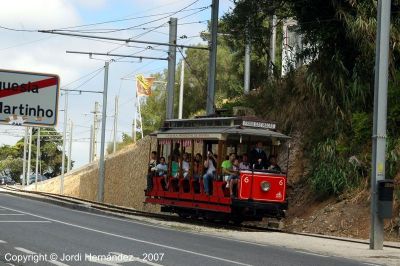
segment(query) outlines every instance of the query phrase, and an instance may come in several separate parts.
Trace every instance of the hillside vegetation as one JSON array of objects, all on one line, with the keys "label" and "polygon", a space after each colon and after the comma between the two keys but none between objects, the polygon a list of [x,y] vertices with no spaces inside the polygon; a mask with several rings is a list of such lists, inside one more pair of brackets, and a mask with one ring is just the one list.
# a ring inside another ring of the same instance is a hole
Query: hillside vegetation
[{"label": "hillside vegetation", "polygon": [[[216,106],[229,109],[235,106],[245,106],[253,108],[258,116],[277,121],[281,131],[295,137],[292,141],[300,153],[295,154],[297,168],[289,181],[297,189],[310,191],[308,199],[296,199],[304,203],[317,202],[326,199],[356,198],[357,203],[364,202],[364,211],[368,216],[371,167],[371,157],[373,114],[375,45],[377,17],[376,0],[262,0],[258,1],[242,0],[235,1],[236,7],[220,21],[220,32],[226,33],[218,38]],[[395,179],[395,217],[399,213],[400,191],[399,185],[400,147],[400,51],[399,45],[400,33],[400,1],[392,0],[387,125],[387,143],[386,178]],[[208,53],[201,50],[187,50],[185,54],[187,69],[185,77],[184,108],[184,117],[192,117],[198,114],[203,114],[206,101],[206,74]],[[289,73],[281,77],[282,24],[289,17],[298,20],[297,32],[303,39],[303,50],[297,53]],[[145,133],[158,129],[164,114],[159,105],[165,102],[165,91],[156,87],[153,95],[144,102],[143,114]],[[244,45],[249,38],[252,44],[251,65],[251,94],[243,95],[243,77]],[[269,52],[271,29],[275,26],[277,30],[277,41],[276,62],[271,62]],[[270,18],[274,13],[277,17],[277,24],[272,26]],[[157,73],[158,78],[166,77],[164,73]],[[177,98],[174,105],[177,114]],[[300,65],[295,62],[308,62]],[[269,73],[272,65],[273,74]]]}]

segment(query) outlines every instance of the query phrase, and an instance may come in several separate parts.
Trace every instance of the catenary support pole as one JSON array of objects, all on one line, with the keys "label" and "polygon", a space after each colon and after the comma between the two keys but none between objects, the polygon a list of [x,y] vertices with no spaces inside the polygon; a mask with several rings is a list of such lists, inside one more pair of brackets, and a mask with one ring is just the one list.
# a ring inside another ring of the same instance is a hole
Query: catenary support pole
[{"label": "catenary support pole", "polygon": [[248,94],[250,90],[250,64],[251,46],[250,39],[251,38],[247,37],[247,42],[245,48],[245,56],[244,75],[244,94]]},{"label": "catenary support pole", "polygon": [[207,103],[206,108],[207,115],[215,114],[215,96],[216,74],[217,48],[217,40],[218,22],[218,18],[219,0],[212,0],[211,23],[211,49],[209,57],[208,81],[207,99]]},{"label": "catenary support pole", "polygon": [[94,117],[93,126],[94,130],[93,135],[93,148],[92,153],[93,151],[92,157],[92,161],[96,159],[97,159],[98,155],[97,154],[97,136],[99,120],[98,113],[99,115],[99,103],[97,102],[95,102]]},{"label": "catenary support pole", "polygon": [[27,154],[27,145],[29,128],[27,127],[25,127],[24,142],[23,159],[23,166],[22,181],[21,179],[22,186],[25,186],[26,184],[26,174]]},{"label": "catenary support pole", "polygon": [[104,189],[105,169],[105,164],[104,160],[105,154],[104,155],[105,147],[105,136],[106,128],[107,106],[107,100],[108,82],[109,62],[105,62],[104,83],[103,101],[102,116],[102,121],[101,142],[100,155],[99,166],[98,191],[97,200],[100,202],[104,202]]},{"label": "catenary support pole", "polygon": [[37,144],[36,161],[36,166],[35,171],[36,169],[35,180],[35,191],[37,191],[37,186],[39,171],[39,161],[41,156],[40,153],[40,128],[39,126],[37,133]]},{"label": "catenary support pole", "polygon": [[183,103],[184,85],[184,75],[185,61],[186,60],[182,59],[181,66],[180,87],[179,100],[179,109],[178,118],[181,119],[182,119],[183,111]]},{"label": "catenary support pole", "polygon": [[67,125],[68,113],[67,115],[68,107],[68,91],[65,91],[64,98],[65,96],[64,107],[64,117],[63,134],[63,138],[62,157],[61,178],[60,183],[60,194],[63,195],[64,191],[64,183],[65,165],[65,161],[66,143],[66,139]]},{"label": "catenary support pole", "polygon": [[269,72],[270,78],[272,78],[274,73],[274,68],[276,57],[276,35],[277,19],[276,15],[273,15],[271,19],[271,29],[270,48],[270,67],[269,65],[270,70]]},{"label": "catenary support pole", "polygon": [[93,125],[91,125],[90,130],[90,137],[89,152],[89,163],[93,161],[93,138],[94,132]]},{"label": "catenary support pole", "polygon": [[118,100],[119,102],[118,96],[115,96],[115,102],[114,119],[114,126],[113,143],[113,153],[117,152],[116,151],[117,134],[118,120]]},{"label": "catenary support pole", "polygon": [[72,120],[70,120],[69,141],[68,155],[67,172],[69,172],[71,170],[72,166],[72,162],[71,158],[72,154],[72,144],[73,128],[73,124]]},{"label": "catenary support pole", "polygon": [[[167,101],[166,118],[168,119],[172,119],[173,117],[174,95],[175,77],[176,57],[176,47],[174,46],[169,46],[168,59],[168,72],[167,95]],[[176,44],[177,40],[177,18],[170,18],[169,25],[169,43],[172,44]]]},{"label": "catenary support pole", "polygon": [[29,185],[29,181],[31,174],[31,160],[32,144],[32,139],[33,129],[31,126],[29,129],[29,138],[28,155],[27,172],[27,181],[26,179],[27,185]]},{"label": "catenary support pole", "polygon": [[385,164],[386,142],[387,99],[389,55],[390,21],[391,0],[378,0],[378,9],[376,47],[375,72],[374,97],[373,135],[372,158],[371,191],[371,222],[370,245],[370,249],[383,249],[384,229],[383,219],[378,214],[379,210],[377,190],[377,181],[385,179]]}]

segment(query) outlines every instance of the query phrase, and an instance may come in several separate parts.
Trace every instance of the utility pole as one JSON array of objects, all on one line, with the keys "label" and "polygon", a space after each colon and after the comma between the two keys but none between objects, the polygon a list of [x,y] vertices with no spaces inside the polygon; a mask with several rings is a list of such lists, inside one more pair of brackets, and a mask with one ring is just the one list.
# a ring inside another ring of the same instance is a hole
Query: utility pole
[{"label": "utility pole", "polygon": [[384,221],[379,215],[379,209],[377,189],[377,184],[379,180],[385,180],[385,163],[386,141],[387,102],[388,72],[389,62],[388,64],[389,52],[390,28],[390,17],[391,1],[385,0],[378,0],[377,28],[375,69],[374,102],[373,131],[372,162],[371,187],[371,222],[370,245],[370,249],[383,249],[384,231]]},{"label": "utility pole", "polygon": [[102,121],[101,142],[100,155],[99,166],[99,170],[98,191],[97,200],[100,202],[104,202],[104,187],[105,171],[104,158],[105,138],[106,126],[107,106],[107,102],[108,82],[109,62],[105,62],[104,85],[103,97],[102,116]]},{"label": "utility pole", "polygon": [[274,68],[276,57],[276,29],[277,19],[276,15],[273,15],[271,19],[271,29],[270,48],[270,63],[269,68],[270,78],[272,78],[274,73]]},{"label": "utility pole", "polygon": [[183,109],[183,103],[184,85],[184,75],[185,61],[183,57],[181,64],[181,68],[180,85],[179,103],[179,113],[178,118],[181,119],[182,119]]},{"label": "utility pole", "polygon": [[218,18],[219,0],[212,0],[211,27],[211,49],[209,59],[208,85],[207,98],[207,104],[206,109],[207,115],[215,114],[215,96],[216,74],[216,70],[217,48],[217,40],[218,22]]},{"label": "utility pole", "polygon": [[28,131],[29,131],[28,127],[25,127],[24,143],[23,158],[23,171],[22,178],[21,183],[22,181],[22,186],[25,186],[26,184],[25,179],[26,181],[26,166],[27,160],[26,155],[27,149]]},{"label": "utility pole", "polygon": [[91,125],[90,130],[90,142],[89,146],[90,144],[89,151],[89,162],[90,164],[93,160],[93,140],[94,132],[93,125]]},{"label": "utility pole", "polygon": [[113,145],[113,153],[117,152],[116,151],[117,132],[118,120],[118,96],[115,96],[115,104],[114,121],[114,128]]},{"label": "utility pole", "polygon": [[[168,59],[168,72],[167,95],[167,101],[166,118],[169,119],[173,119],[174,96],[175,75],[176,59],[176,46],[169,46]],[[169,44],[173,44],[176,45],[177,41],[177,18],[170,18],[169,27]]]},{"label": "utility pole", "polygon": [[95,105],[93,113],[94,113],[93,129],[92,144],[92,152],[91,161],[97,159],[97,137],[99,118],[98,119],[99,107],[99,103],[95,101]]},{"label": "utility pole", "polygon": [[67,117],[68,103],[68,91],[65,91],[64,98],[65,96],[64,109],[64,116],[63,135],[63,140],[62,159],[61,180],[60,181],[60,194],[63,195],[64,191],[64,183],[65,165],[65,158],[66,140],[67,125],[67,121],[68,115]]},{"label": "utility pole", "polygon": [[28,156],[27,173],[27,178],[26,182],[28,186],[29,185],[29,181],[31,173],[31,159],[32,143],[32,134],[33,128],[31,127],[29,127],[29,141]]},{"label": "utility pole", "polygon": [[250,65],[251,47],[251,43],[249,35],[249,32],[247,32],[247,42],[245,46],[245,56],[244,75],[244,94],[248,94],[250,90]]},{"label": "utility pole", "polygon": [[133,132],[132,134],[133,142],[136,143],[137,131],[136,133],[137,123],[137,114],[136,116],[137,107],[134,114],[134,119],[132,125],[132,132]]},{"label": "utility pole", "polygon": [[73,123],[70,119],[70,127],[69,142],[68,155],[67,172],[69,172],[70,171],[72,166],[71,163],[72,146],[73,127]]},{"label": "utility pole", "polygon": [[35,185],[35,191],[37,191],[37,186],[39,170],[40,151],[40,128],[39,126],[37,133],[37,145],[36,162],[36,168]]}]

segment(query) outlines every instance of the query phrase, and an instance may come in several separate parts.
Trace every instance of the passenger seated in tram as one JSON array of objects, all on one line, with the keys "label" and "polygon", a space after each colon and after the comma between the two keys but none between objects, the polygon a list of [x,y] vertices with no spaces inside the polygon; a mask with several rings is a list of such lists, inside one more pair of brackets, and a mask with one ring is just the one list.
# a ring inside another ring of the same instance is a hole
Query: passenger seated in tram
[{"label": "passenger seated in tram", "polygon": [[204,191],[206,195],[210,195],[210,180],[211,182],[214,178],[216,171],[216,159],[212,151],[208,151],[206,160],[204,162],[204,166],[206,169],[206,173],[203,175]]},{"label": "passenger seated in tram", "polygon": [[168,171],[168,166],[165,161],[165,157],[160,157],[160,161],[158,165],[157,163],[156,169],[157,175],[162,177],[166,177],[167,169]]},{"label": "passenger seated in tram", "polygon": [[178,158],[174,153],[171,158],[171,176],[175,178],[178,177],[179,171],[179,167]]},{"label": "passenger seated in tram", "polygon": [[230,170],[232,170],[233,162],[236,158],[236,154],[234,153],[230,153],[229,157],[224,161],[222,162],[221,167],[222,169],[223,181],[228,181],[230,175],[234,173]]},{"label": "passenger seated in tram", "polygon": [[269,161],[270,163],[270,167],[269,165],[268,170],[275,172],[279,172],[279,173],[281,172],[281,168],[280,167],[277,163],[276,157],[272,155],[272,157],[271,155]]},{"label": "passenger seated in tram", "polygon": [[248,161],[248,156],[247,154],[243,154],[242,157],[242,159],[239,165],[239,169],[242,170],[249,170],[250,168],[250,163]]},{"label": "passenger seated in tram", "polygon": [[202,175],[202,157],[200,153],[197,153],[195,156],[193,164],[193,177],[195,180],[199,180]]},{"label": "passenger seated in tram", "polygon": [[183,177],[186,179],[190,178],[189,177],[189,174],[190,164],[188,160],[189,160],[189,158],[188,153],[184,153],[183,155],[182,168]]},{"label": "passenger seated in tram", "polygon": [[157,162],[156,157],[157,159],[157,153],[156,151],[152,151],[151,153],[149,162],[148,167],[147,184],[147,191],[149,191],[152,189],[153,185],[153,177],[155,173],[156,169]]},{"label": "passenger seated in tram", "polygon": [[239,160],[237,159],[235,159],[233,164],[232,167],[232,173],[229,178],[227,185],[228,188],[229,186],[230,194],[231,198],[234,198],[235,196],[233,192],[233,186],[236,185],[237,185],[238,181],[240,178],[240,167]]}]

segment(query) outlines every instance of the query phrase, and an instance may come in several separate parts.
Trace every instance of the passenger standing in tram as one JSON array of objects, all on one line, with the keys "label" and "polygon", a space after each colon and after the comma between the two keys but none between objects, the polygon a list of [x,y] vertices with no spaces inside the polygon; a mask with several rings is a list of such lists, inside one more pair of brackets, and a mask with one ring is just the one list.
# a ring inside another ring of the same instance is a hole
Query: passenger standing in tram
[{"label": "passenger standing in tram", "polygon": [[207,169],[206,172],[203,177],[204,189],[206,195],[210,195],[210,184],[209,182],[213,180],[215,175],[216,169],[216,161],[215,157],[211,151],[208,151],[207,156],[207,157],[204,163],[204,167]]},{"label": "passenger standing in tram", "polygon": [[267,169],[269,165],[265,151],[262,149],[263,145],[261,141],[257,142],[256,146],[250,153],[250,166],[254,169]]},{"label": "passenger standing in tram", "polygon": [[151,153],[149,162],[148,167],[147,184],[147,191],[150,191],[153,187],[153,176],[154,176],[156,172],[157,160],[157,153],[156,151],[152,151]]}]

